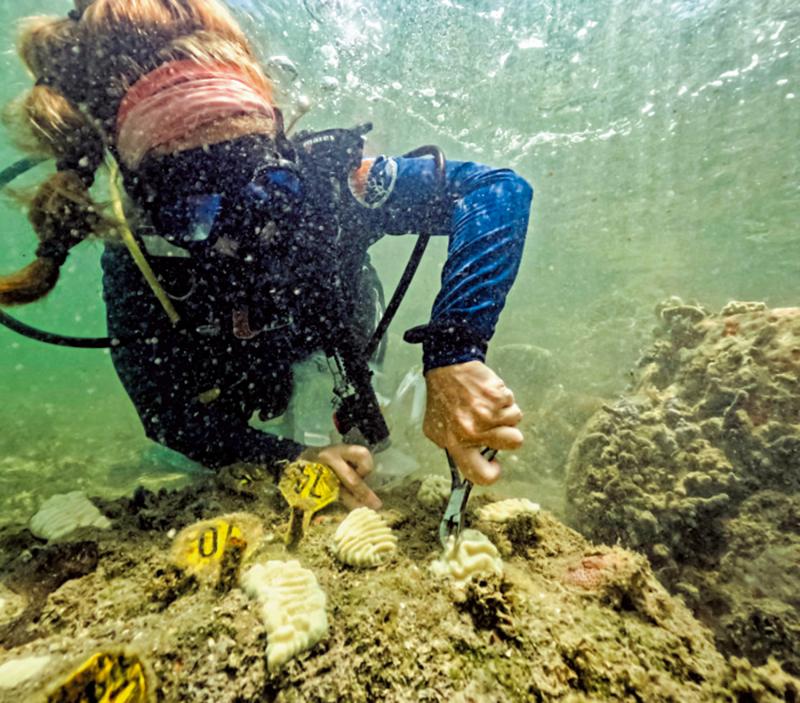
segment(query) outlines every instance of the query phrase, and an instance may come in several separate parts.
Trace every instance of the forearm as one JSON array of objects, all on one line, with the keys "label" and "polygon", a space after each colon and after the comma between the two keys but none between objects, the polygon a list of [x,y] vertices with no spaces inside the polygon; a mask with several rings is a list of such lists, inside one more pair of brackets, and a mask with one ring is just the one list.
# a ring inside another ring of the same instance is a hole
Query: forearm
[{"label": "forearm", "polygon": [[484,360],[488,342],[492,336],[509,291],[518,273],[527,230],[533,191],[525,180],[509,169],[494,169],[470,162],[448,162],[444,192],[436,187],[435,169],[432,159],[397,159],[395,186],[383,209],[384,225],[387,232],[422,231],[449,237],[448,257],[442,272],[441,288],[433,306],[430,324],[415,330],[408,341],[423,341],[425,369],[473,360]]},{"label": "forearm", "polygon": [[528,224],[532,190],[524,180],[509,170],[493,170],[477,174],[465,193],[456,203],[452,217],[452,233],[449,240],[448,257],[442,272],[442,285],[433,307],[429,329],[423,344],[425,370],[447,365],[474,360],[484,361],[488,343],[491,338],[511,287],[518,273]]},{"label": "forearm", "polygon": [[180,422],[181,418],[172,418],[166,422],[147,422],[143,413],[143,425],[149,438],[182,454],[210,468],[216,468],[240,462],[258,464],[270,468],[277,477],[280,462],[297,458],[305,447],[293,441],[260,431],[230,418],[194,417],[191,422]]}]

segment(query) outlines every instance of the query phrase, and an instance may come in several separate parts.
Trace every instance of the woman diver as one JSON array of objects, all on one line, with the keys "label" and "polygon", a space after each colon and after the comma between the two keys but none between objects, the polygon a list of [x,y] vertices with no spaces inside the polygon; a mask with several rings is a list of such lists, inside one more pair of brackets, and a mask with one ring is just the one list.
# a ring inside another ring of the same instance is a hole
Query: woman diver
[{"label": "woman diver", "polygon": [[[362,480],[373,468],[372,452],[386,434],[375,414],[365,351],[374,309],[367,248],[385,234],[424,233],[449,237],[448,255],[430,322],[406,337],[422,344],[427,392],[425,436],[448,451],[467,479],[482,485],[496,481],[501,466],[480,449],[512,450],[521,446],[520,411],[512,393],[484,363],[487,346],[518,269],[528,223],[532,189],[510,170],[420,156],[362,159],[365,128],[286,136],[269,80],[239,26],[219,0],[78,0],[67,18],[30,17],[20,34],[19,53],[36,84],[11,107],[31,151],[56,158],[56,172],[37,189],[28,214],[39,240],[35,261],[19,272],[0,278],[0,306],[38,301],[53,289],[70,250],[90,235],[104,236],[103,285],[113,362],[150,438],[212,467],[246,461],[278,468],[282,460],[311,459],[330,465],[342,480],[346,504],[379,507],[381,502]],[[281,415],[292,393],[292,365],[321,350],[337,360],[342,376],[343,443],[315,449],[259,431],[247,424],[255,411],[265,418]],[[120,239],[121,219],[104,214],[89,192],[104,163],[119,168],[136,239],[145,246],[150,285]],[[348,441],[350,425],[364,421],[367,447]]]}]

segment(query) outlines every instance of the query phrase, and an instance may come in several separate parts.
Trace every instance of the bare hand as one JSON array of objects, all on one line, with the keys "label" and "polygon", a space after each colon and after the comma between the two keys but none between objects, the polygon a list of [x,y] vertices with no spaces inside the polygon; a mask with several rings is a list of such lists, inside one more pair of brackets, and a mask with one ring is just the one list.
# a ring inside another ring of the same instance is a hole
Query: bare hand
[{"label": "bare hand", "polygon": [[501,469],[497,460],[490,461],[481,455],[481,448],[488,447],[498,450],[516,450],[522,445],[523,435],[516,427],[522,419],[522,412],[515,402],[514,395],[488,366],[477,360],[430,370],[426,375],[427,405],[423,428],[425,435],[437,445],[449,451],[456,464],[467,479],[478,485],[487,485],[499,480]]},{"label": "bare hand", "polygon": [[374,469],[373,457],[368,449],[360,445],[338,444],[319,448],[313,447],[307,448],[298,458],[302,460],[324,464],[330,467],[341,481],[340,498],[348,509],[364,506],[377,510],[383,505],[378,497],[367,485],[364,480]]}]

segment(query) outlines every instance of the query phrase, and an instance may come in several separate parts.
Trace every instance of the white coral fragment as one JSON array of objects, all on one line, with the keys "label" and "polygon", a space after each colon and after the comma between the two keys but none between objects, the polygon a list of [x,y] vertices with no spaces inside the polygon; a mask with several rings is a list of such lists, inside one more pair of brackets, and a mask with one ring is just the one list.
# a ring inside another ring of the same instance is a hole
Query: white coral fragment
[{"label": "white coral fragment", "polygon": [[48,655],[43,656],[31,656],[24,658],[20,658],[8,661],[0,666],[0,689],[11,689],[25,682],[41,673],[51,661],[52,657]]},{"label": "white coral fragment", "polygon": [[341,523],[334,534],[334,553],[340,561],[351,566],[366,567],[375,567],[389,560],[397,551],[397,538],[378,513],[365,506],[352,511]]},{"label": "white coral fragment", "polygon": [[267,649],[268,668],[272,671],[280,669],[285,663],[298,654],[312,647],[328,634],[328,620],[326,610],[326,595],[319,585],[313,572],[302,567],[296,560],[286,561],[272,561],[254,565],[243,574],[241,584],[246,593],[259,602],[268,640]]},{"label": "white coral fragment", "polygon": [[449,539],[441,559],[433,562],[431,568],[435,574],[450,577],[456,586],[463,587],[474,577],[492,575],[503,576],[503,564],[498,550],[486,535],[476,530],[469,529],[463,531],[457,540],[453,535]]},{"label": "white coral fragment", "polygon": [[61,538],[82,527],[94,527],[100,529],[107,529],[111,526],[110,522],[87,497],[82,491],[75,491],[65,494],[53,496],[44,502],[38,512],[31,518],[29,526],[31,532],[36,536],[43,539],[52,540]]},{"label": "white coral fragment", "polygon": [[427,475],[422,480],[417,495],[419,502],[428,507],[434,507],[438,508],[447,502],[451,488],[451,484],[450,480],[444,477],[435,475]]},{"label": "white coral fragment", "polygon": [[478,515],[481,520],[487,522],[496,522],[500,523],[508,521],[522,514],[534,514],[540,511],[540,505],[527,499],[516,498],[518,499],[509,499],[491,503],[484,506],[478,510]]},{"label": "white coral fragment", "polygon": [[768,310],[766,303],[758,301],[729,301],[723,308],[721,312],[721,317],[756,312],[762,312]]}]

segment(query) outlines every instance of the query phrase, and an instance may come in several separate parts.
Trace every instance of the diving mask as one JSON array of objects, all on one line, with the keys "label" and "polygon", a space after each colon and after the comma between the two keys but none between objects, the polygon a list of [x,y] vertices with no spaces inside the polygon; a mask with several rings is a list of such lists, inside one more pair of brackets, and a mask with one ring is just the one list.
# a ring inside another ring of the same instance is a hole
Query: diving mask
[{"label": "diving mask", "polygon": [[268,239],[267,232],[277,230],[295,230],[302,218],[305,188],[297,168],[293,162],[281,159],[261,166],[249,182],[235,190],[239,192],[212,192],[187,194],[176,199],[160,211],[158,218],[165,226],[160,227],[163,236],[171,243],[188,250],[193,254],[202,255],[217,244],[221,237],[234,242],[238,248],[245,250],[258,249],[262,239]]}]

